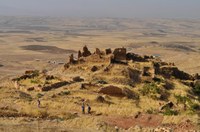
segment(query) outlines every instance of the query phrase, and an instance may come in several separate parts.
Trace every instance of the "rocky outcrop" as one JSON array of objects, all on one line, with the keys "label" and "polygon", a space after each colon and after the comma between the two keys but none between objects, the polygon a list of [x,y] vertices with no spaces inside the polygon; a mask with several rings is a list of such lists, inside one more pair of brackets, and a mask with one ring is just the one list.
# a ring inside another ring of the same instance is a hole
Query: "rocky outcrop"
[{"label": "rocky outcrop", "polygon": [[80,56],[85,57],[92,55],[90,54],[92,53],[88,50],[87,46],[84,46],[83,49],[82,55]]},{"label": "rocky outcrop", "polygon": [[12,79],[12,81],[15,81],[13,82],[27,79],[29,79],[39,76],[39,71],[38,70],[35,70],[31,71],[26,71],[25,74],[17,78]]},{"label": "rocky outcrop", "polygon": [[78,52],[78,59],[82,57],[82,54],[80,50]]},{"label": "rocky outcrop", "polygon": [[162,75],[167,78],[171,78],[173,76],[178,79],[185,80],[192,80],[193,78],[190,74],[183,72],[185,71],[181,71],[176,67],[167,66],[163,66],[158,69],[158,73]]},{"label": "rocky outcrop", "polygon": [[68,63],[71,64],[76,64],[77,62],[78,61],[74,59],[74,55],[72,53],[69,57],[69,59]]},{"label": "rocky outcrop", "polygon": [[98,93],[102,93],[105,94],[112,96],[120,97],[124,97],[125,95],[123,93],[122,89],[118,87],[110,85],[111,86],[107,86],[100,89]]},{"label": "rocky outcrop", "polygon": [[109,85],[111,86],[104,87],[99,90],[99,93],[101,93],[112,96],[121,97],[126,97],[130,99],[136,99],[137,97],[131,90],[127,88],[122,88],[124,89],[118,88],[120,87]]},{"label": "rocky outcrop", "polygon": [[105,98],[102,96],[98,95],[96,98],[96,101],[102,103],[106,102]]},{"label": "rocky outcrop", "polygon": [[50,86],[45,86],[41,88],[41,91],[48,91],[52,89],[60,88],[61,87],[69,84],[69,82],[65,81],[61,81],[63,82],[59,82],[49,85]]},{"label": "rocky outcrop", "polygon": [[141,56],[134,53],[127,53],[126,56],[127,60],[130,60],[140,62],[144,62],[149,61],[147,60],[151,57],[145,57],[145,58]]},{"label": "rocky outcrop", "polygon": [[103,52],[98,48],[96,48],[95,54],[99,55],[103,55]]},{"label": "rocky outcrop", "polygon": [[200,76],[197,72],[194,76],[195,81],[196,80],[200,80]]}]

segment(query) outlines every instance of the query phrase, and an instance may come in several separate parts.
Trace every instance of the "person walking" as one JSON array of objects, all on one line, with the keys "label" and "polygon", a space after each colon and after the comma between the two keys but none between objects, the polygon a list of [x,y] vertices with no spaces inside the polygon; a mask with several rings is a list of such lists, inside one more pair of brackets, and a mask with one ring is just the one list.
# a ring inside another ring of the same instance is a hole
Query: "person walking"
[{"label": "person walking", "polygon": [[85,114],[85,103],[83,99],[82,102],[82,113]]},{"label": "person walking", "polygon": [[89,104],[87,104],[88,112],[88,114],[91,114],[91,108]]},{"label": "person walking", "polygon": [[38,108],[40,108],[41,103],[39,98],[37,101]]}]

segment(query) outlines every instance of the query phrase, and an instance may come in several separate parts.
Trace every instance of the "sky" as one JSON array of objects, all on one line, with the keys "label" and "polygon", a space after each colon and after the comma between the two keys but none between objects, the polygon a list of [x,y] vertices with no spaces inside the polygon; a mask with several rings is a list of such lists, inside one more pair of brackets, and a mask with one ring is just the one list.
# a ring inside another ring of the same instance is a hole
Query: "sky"
[{"label": "sky", "polygon": [[14,15],[23,16],[47,16],[68,17],[102,17],[125,18],[195,18],[200,19],[200,0],[0,0],[0,15],[9,15],[16,16]]}]

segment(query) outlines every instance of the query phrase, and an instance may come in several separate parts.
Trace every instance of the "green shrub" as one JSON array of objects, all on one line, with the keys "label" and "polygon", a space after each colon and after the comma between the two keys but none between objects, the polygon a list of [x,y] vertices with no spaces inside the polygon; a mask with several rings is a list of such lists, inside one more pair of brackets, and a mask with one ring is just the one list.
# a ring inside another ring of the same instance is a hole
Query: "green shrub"
[{"label": "green shrub", "polygon": [[166,107],[164,110],[163,114],[168,116],[177,115],[178,115],[178,111],[170,109],[169,107]]},{"label": "green shrub", "polygon": [[41,82],[41,81],[37,79],[31,79],[31,83],[36,84],[42,83]]},{"label": "green shrub", "polygon": [[175,99],[176,97],[177,103],[186,104],[186,102],[191,102],[191,101],[188,97],[179,95],[174,95]]},{"label": "green shrub", "polygon": [[199,110],[200,108],[199,104],[195,103],[192,103],[190,106],[190,110],[194,112]]},{"label": "green shrub", "polygon": [[57,94],[62,96],[65,95],[69,95],[70,93],[70,91],[60,91],[62,92],[59,93]]},{"label": "green shrub", "polygon": [[193,91],[196,95],[200,95],[200,84],[197,84],[193,89]]},{"label": "green shrub", "polygon": [[156,83],[147,83],[141,88],[143,89],[140,89],[141,94],[144,96],[146,95],[153,99],[157,99],[166,100],[168,97],[169,93],[163,88],[163,89],[159,87],[158,87]]},{"label": "green shrub", "polygon": [[38,98],[42,98],[44,95],[40,93],[38,93],[37,96]]},{"label": "green shrub", "polygon": [[143,95],[156,94],[160,94],[160,88],[154,83],[147,83],[147,85],[146,83],[140,91],[142,94]]},{"label": "green shrub", "polygon": [[36,76],[34,77],[39,76],[39,70],[35,70],[33,73],[33,76]]},{"label": "green shrub", "polygon": [[155,110],[152,108],[149,109],[148,110],[147,108],[146,113],[151,114],[155,113]]},{"label": "green shrub", "polygon": [[19,96],[20,98],[28,101],[32,101],[32,99],[31,95],[24,92],[20,92]]}]

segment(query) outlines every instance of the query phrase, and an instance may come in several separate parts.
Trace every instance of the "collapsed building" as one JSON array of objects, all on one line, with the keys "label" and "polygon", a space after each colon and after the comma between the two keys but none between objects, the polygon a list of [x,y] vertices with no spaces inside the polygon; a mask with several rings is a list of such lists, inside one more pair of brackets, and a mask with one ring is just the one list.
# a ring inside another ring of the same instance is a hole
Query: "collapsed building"
[{"label": "collapsed building", "polygon": [[[69,60],[67,64],[65,64],[65,69],[69,68],[71,64],[80,64],[86,62],[94,62],[94,63],[98,62],[102,62],[109,63],[107,67],[103,70],[108,72],[110,68],[111,69],[113,64],[121,64],[128,65],[135,62],[147,62],[153,63],[149,66],[142,66],[144,67],[140,69],[141,76],[143,76],[150,79],[154,78],[157,75],[161,75],[167,78],[175,77],[175,78],[183,80],[191,80],[195,78],[189,74],[184,72],[184,71],[179,70],[175,65],[171,63],[167,63],[162,61],[158,58],[154,58],[153,56],[141,56],[137,54],[133,53],[127,53],[127,52],[126,48],[122,47],[123,48],[117,48],[112,51],[110,48],[106,49],[103,51],[98,48],[97,47],[94,53],[93,53],[89,50],[87,46],[83,46],[83,51],[78,50],[78,57],[79,58],[75,59],[73,54],[69,55]],[[99,67],[95,66],[94,65],[91,69],[92,73],[98,71]],[[195,77],[198,78],[197,75]]]}]

